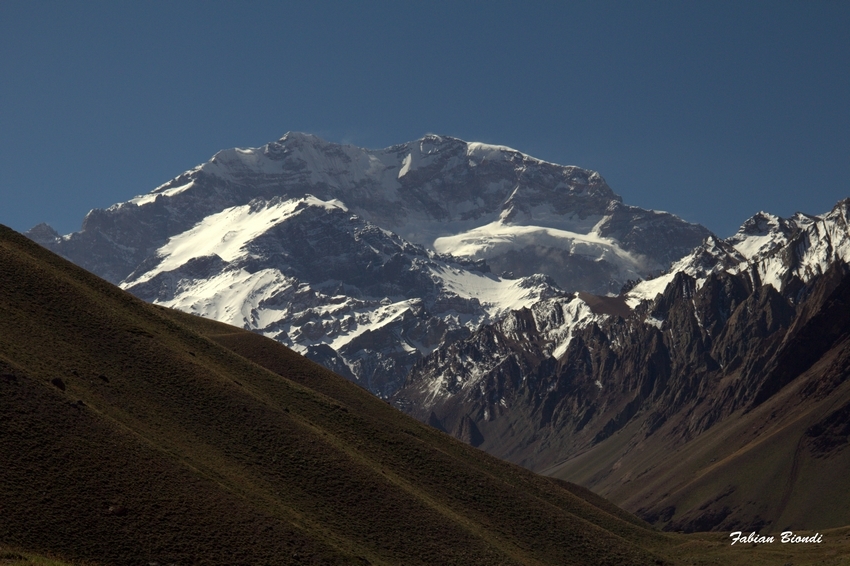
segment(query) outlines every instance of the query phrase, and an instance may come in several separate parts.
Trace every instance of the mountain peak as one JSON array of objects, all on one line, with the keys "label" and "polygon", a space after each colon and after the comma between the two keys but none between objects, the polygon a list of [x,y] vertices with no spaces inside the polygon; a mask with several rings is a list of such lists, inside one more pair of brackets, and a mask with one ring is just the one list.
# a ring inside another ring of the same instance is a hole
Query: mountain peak
[{"label": "mountain peak", "polygon": [[325,144],[329,142],[313,134],[302,132],[289,131],[282,136],[278,141],[279,143],[292,142],[299,142],[318,143]]},{"label": "mountain peak", "polygon": [[[824,215],[824,218],[831,218],[836,219],[841,218],[845,225],[850,224],[850,198],[846,198],[839,201],[829,212]],[[799,215],[809,217],[798,212],[795,218]]]},{"label": "mountain peak", "polygon": [[783,245],[795,234],[806,226],[811,224],[813,220],[807,215],[798,214],[791,218],[784,218],[766,212],[760,211],[745,221],[736,234],[726,239],[726,243],[731,245],[748,259],[754,259],[758,257],[762,257]]},{"label": "mountain peak", "polygon": [[46,246],[53,243],[60,238],[59,233],[47,223],[40,223],[23,234],[41,245]]}]

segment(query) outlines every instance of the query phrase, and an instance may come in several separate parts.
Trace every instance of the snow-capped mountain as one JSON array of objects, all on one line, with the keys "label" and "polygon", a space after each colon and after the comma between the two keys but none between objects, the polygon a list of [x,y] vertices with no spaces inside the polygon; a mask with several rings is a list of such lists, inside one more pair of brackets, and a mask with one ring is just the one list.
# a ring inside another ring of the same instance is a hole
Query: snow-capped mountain
[{"label": "snow-capped mountain", "polygon": [[147,194],[87,215],[81,231],[62,237],[43,224],[27,234],[36,241],[143,298],[248,328],[271,336],[384,396],[397,389],[412,364],[442,343],[455,340],[513,309],[564,294],[556,288],[607,293],[619,291],[623,284],[663,270],[710,234],[706,229],[668,214],[624,205],[597,172],[545,162],[508,148],[431,135],[378,151],[330,143],[308,134],[291,133],[260,148],[227,150]]},{"label": "snow-capped mountain", "polygon": [[[820,217],[798,214],[788,220],[760,212],[725,240],[669,214],[626,206],[596,172],[548,163],[505,147],[434,136],[376,151],[331,143],[306,134],[289,134],[260,148],[226,150],[148,194],[88,214],[79,233],[61,236],[44,224],[27,233],[33,239],[145,299],[248,328],[274,338],[361,384],[421,419],[497,455],[557,476],[575,478],[651,521],[675,529],[737,528],[742,524],[790,525],[804,501],[845,497],[846,485],[814,492],[795,470],[847,470],[846,415],[850,414],[850,261],[849,199]],[[783,494],[757,508],[740,485],[751,480],[747,458],[765,458],[764,449],[772,459],[762,467],[775,478],[789,477]]]},{"label": "snow-capped mountain", "polygon": [[787,220],[762,211],[747,220],[736,234],[724,240],[711,236],[671,267],[668,273],[652,280],[638,283],[626,296],[627,303],[633,307],[645,300],[650,300],[663,291],[678,273],[684,273],[696,279],[699,286],[712,273],[723,271],[730,273],[748,272],[750,277],[758,284],[771,284],[778,292],[784,292],[789,284],[807,283],[813,278],[822,274],[838,260],[850,261],[850,240],[847,235],[848,218],[847,206],[848,200],[840,201],[830,212],[819,216],[798,213]]},{"label": "snow-capped mountain", "polygon": [[691,250],[710,233],[704,227],[687,223],[670,214],[624,205],[597,172],[545,162],[511,149],[432,135],[378,151],[330,143],[309,134],[289,133],[282,138],[259,148],[222,150],[210,160],[146,194],[103,210],[94,210],[86,217],[81,231],[59,239],[43,230],[39,239],[85,267],[116,283],[122,280],[170,238],[189,229],[209,215],[259,199],[315,197],[323,201],[340,201],[354,214],[409,241],[435,251],[473,259],[485,259],[495,272],[509,271],[520,277],[540,273],[551,275],[564,289],[603,293],[616,292],[624,281],[662,270]]},{"label": "snow-capped mountain", "polygon": [[[761,212],[746,222],[738,233],[724,241],[711,236],[664,275],[640,283],[620,297],[595,297],[585,294],[547,300],[515,312],[461,340],[437,349],[418,363],[391,402],[414,415],[496,455],[560,477],[572,477],[649,520],[678,529],[732,528],[736,521],[777,523],[790,502],[816,496],[802,484],[760,509],[734,495],[737,467],[746,470],[744,454],[781,432],[803,435],[780,446],[792,452],[764,465],[763,473],[769,477],[808,457],[792,448],[812,444],[811,458],[833,459],[847,442],[831,423],[846,422],[850,401],[850,364],[843,360],[850,352],[850,203],[848,198],[820,217],[799,214],[787,220]],[[717,474],[717,490],[693,479]],[[820,463],[824,470],[843,465],[839,459]],[[722,474],[712,461],[730,458]],[[689,464],[684,454],[699,454]]]}]

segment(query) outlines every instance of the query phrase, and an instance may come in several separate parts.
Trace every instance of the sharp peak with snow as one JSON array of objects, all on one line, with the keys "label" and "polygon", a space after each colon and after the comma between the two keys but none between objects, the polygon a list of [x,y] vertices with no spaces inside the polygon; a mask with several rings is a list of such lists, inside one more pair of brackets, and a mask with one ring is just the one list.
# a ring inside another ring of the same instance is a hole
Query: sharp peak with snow
[{"label": "sharp peak with snow", "polygon": [[656,278],[640,282],[627,293],[627,302],[634,308],[643,301],[652,300],[680,273],[693,277],[700,286],[711,274],[720,272],[737,273],[748,273],[757,285],[768,284],[781,292],[800,283],[806,283],[825,272],[833,264],[839,261],[850,262],[850,197],[837,202],[828,212],[817,215],[799,212],[787,218],[763,211],[758,212],[746,220],[735,234],[725,239],[710,235],[697,247]]}]

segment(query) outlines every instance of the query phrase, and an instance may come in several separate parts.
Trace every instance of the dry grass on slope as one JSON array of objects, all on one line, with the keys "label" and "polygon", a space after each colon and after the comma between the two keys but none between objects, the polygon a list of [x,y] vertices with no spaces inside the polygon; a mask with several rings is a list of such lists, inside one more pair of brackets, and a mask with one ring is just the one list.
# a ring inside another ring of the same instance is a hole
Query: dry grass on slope
[{"label": "dry grass on slope", "polygon": [[502,462],[408,418],[366,392],[280,346],[253,335],[147,305],[5,228],[0,229],[0,460],[9,463],[0,468],[0,543],[82,562],[106,564],[401,564],[653,564],[663,561],[649,549],[668,548],[671,540],[623,513],[598,507],[591,496],[579,497],[559,483]]}]

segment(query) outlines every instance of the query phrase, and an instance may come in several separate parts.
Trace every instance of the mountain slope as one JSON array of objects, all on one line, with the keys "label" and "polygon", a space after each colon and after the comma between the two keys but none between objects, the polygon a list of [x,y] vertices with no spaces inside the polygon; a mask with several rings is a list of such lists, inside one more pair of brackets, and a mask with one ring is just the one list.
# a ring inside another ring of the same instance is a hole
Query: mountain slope
[{"label": "mountain slope", "polygon": [[848,464],[845,410],[850,342],[849,201],[842,201],[826,215],[783,220],[759,214],[727,241],[711,238],[675,265],[672,273],[641,283],[622,297],[576,297],[538,303],[437,351],[420,361],[392,402],[423,421],[438,425],[460,437],[463,430],[477,430],[476,444],[491,453],[591,488],[643,517],[668,528],[694,530],[748,528],[753,525],[787,528],[838,526],[849,522],[846,480],[839,480]]},{"label": "mountain slope", "polygon": [[[839,264],[806,290],[812,293],[788,327],[770,330],[771,318],[778,311],[763,307],[747,323],[749,332],[727,333],[713,353],[728,349],[730,341],[755,352],[729,364],[727,371],[704,372],[697,388],[685,392],[687,400],[679,411],[649,411],[637,416],[617,434],[546,472],[593,484],[594,489],[654,522],[679,530],[731,530],[741,528],[819,528],[846,524],[850,520],[846,470],[850,467],[849,432],[846,427],[850,395],[850,270]],[[755,302],[746,301],[730,324],[741,325],[743,312]],[[593,461],[594,477],[589,479],[588,461]]]},{"label": "mountain slope", "polygon": [[[367,392],[274,343],[245,331],[144,303],[42,249],[6,228],[0,228],[0,455],[0,543],[60,555],[72,560],[132,565],[142,561],[181,564],[337,563],[474,564],[654,564],[658,557],[642,547],[664,548],[672,543],[636,519],[569,486],[497,460],[407,418]],[[250,361],[241,352],[275,371]]]}]

